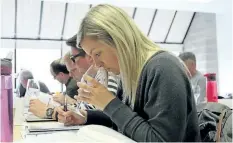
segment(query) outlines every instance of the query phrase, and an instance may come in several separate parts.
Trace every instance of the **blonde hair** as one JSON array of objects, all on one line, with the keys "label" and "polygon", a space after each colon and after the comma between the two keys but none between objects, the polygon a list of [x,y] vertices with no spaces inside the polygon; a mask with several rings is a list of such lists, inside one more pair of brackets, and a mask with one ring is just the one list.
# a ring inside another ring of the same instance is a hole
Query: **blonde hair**
[{"label": "blonde hair", "polygon": [[77,40],[81,41],[87,36],[103,42],[108,45],[117,49],[117,56],[120,69],[120,72],[122,80],[124,93],[129,99],[132,107],[133,108],[135,102],[136,92],[141,71],[149,56],[151,52],[156,52],[160,49],[156,44],[147,38],[139,29],[136,25],[132,18],[127,15],[123,10],[117,7],[105,4],[103,5],[99,5],[91,9],[87,14],[81,23],[80,28],[78,34]]}]

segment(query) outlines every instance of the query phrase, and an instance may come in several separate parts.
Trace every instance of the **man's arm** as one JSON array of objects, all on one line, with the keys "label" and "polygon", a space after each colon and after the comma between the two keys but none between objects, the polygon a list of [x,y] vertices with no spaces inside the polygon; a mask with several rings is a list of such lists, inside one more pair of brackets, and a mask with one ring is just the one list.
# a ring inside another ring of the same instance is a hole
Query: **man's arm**
[{"label": "man's arm", "polygon": [[77,102],[77,101],[66,94],[67,95],[59,94],[61,93],[57,94],[56,93],[53,97],[53,100],[63,105],[64,105],[65,98],[65,96],[67,100],[67,104],[73,104]]},{"label": "man's arm", "polygon": [[203,75],[199,80],[197,84],[200,88],[200,95],[197,100],[197,104],[198,104],[202,103],[206,101],[206,79]]}]

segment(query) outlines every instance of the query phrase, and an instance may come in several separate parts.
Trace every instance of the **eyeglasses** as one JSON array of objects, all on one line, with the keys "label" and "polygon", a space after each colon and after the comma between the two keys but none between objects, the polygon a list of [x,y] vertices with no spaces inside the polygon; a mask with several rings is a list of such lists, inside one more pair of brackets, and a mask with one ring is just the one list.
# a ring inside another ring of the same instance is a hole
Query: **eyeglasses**
[{"label": "eyeglasses", "polygon": [[78,57],[86,55],[85,54],[84,50],[83,52],[82,50],[81,52],[75,55],[70,56],[70,58],[75,64],[75,59]]}]

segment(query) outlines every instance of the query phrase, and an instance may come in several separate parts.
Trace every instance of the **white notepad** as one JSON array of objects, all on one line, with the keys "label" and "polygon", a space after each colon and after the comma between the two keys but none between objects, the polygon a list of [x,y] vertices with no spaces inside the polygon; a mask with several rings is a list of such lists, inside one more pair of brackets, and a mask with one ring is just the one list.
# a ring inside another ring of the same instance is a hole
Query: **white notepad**
[{"label": "white notepad", "polygon": [[39,140],[41,142],[85,142],[107,142],[116,143],[120,142],[129,143],[136,143],[133,140],[110,128],[98,125],[86,125],[76,132],[74,131],[68,131],[62,132],[64,131],[58,132],[52,132],[48,134],[44,134],[32,135],[27,136],[26,139],[23,140],[23,142],[27,142],[29,143],[34,142]]},{"label": "white notepad", "polygon": [[61,104],[55,101],[53,101],[53,99],[52,95],[50,95],[46,93],[40,92],[39,96],[35,98],[33,97],[30,98],[28,95],[25,95],[24,100],[24,104],[25,108],[28,108],[29,107],[29,103],[31,99],[39,99],[39,100],[47,105],[48,103],[54,106],[55,107],[62,105]]},{"label": "white notepad", "polygon": [[72,143],[77,143],[78,141],[77,131],[58,131],[60,132],[56,132],[47,134],[31,135],[27,135],[25,139],[24,138],[23,143],[29,143],[38,142],[36,141],[40,142],[49,143],[53,142],[60,143],[66,142],[67,143],[67,142]]},{"label": "white notepad", "polygon": [[64,126],[64,124],[63,123],[55,122],[45,122],[41,123],[37,123],[31,124],[27,124],[25,127],[28,132],[43,132],[62,131],[77,130],[78,130],[82,127],[80,126]]},{"label": "white notepad", "polygon": [[25,117],[25,120],[28,122],[35,122],[48,121],[55,121],[55,119],[50,119],[40,118],[29,112],[28,113]]}]

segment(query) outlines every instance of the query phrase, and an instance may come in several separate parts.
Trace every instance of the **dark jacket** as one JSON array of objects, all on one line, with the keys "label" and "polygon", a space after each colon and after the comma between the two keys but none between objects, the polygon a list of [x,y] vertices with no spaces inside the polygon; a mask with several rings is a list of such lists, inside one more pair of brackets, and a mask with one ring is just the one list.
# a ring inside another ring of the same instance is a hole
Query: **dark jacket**
[{"label": "dark jacket", "polygon": [[77,80],[76,82],[73,78],[69,78],[69,79],[65,85],[66,87],[65,95],[66,93],[69,97],[74,98],[75,95],[78,95],[78,89],[79,89],[77,85]]}]

